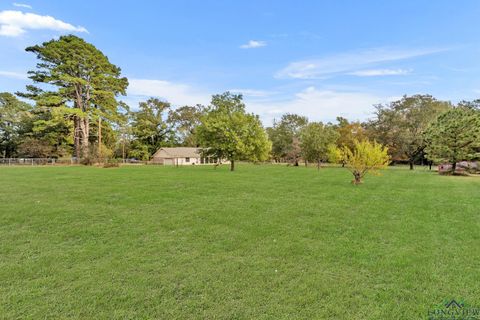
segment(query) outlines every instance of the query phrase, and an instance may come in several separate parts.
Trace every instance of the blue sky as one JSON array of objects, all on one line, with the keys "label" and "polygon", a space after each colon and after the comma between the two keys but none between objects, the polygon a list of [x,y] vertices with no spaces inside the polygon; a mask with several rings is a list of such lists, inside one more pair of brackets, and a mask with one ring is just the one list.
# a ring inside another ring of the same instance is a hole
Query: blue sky
[{"label": "blue sky", "polygon": [[35,66],[35,56],[24,51],[25,47],[45,41],[63,34],[73,33],[94,44],[119,66],[130,81],[128,96],[124,98],[132,107],[149,96],[158,96],[176,105],[200,103],[207,104],[211,95],[228,90],[244,93],[248,110],[259,114],[266,124],[286,112],[302,113],[312,120],[333,121],[338,114],[353,120],[362,120],[371,116],[374,104],[396,99],[405,94],[428,93],[440,99],[457,100],[480,98],[480,1],[429,1],[425,0],[381,1],[252,1],[109,1],[12,1],[0,0],[0,91],[24,90],[26,72]]}]

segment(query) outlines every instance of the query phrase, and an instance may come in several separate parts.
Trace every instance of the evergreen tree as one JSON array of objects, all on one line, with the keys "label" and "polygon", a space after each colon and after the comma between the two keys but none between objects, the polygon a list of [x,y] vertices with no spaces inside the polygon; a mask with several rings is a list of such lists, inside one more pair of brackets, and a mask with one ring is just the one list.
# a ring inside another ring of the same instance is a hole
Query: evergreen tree
[{"label": "evergreen tree", "polygon": [[457,161],[476,159],[480,158],[479,148],[480,146],[480,111],[468,107],[460,106],[444,113],[429,127],[425,133],[425,138],[427,142],[426,154],[429,159],[436,162],[447,162],[452,164],[452,171],[454,174]]},{"label": "evergreen tree", "polygon": [[26,49],[26,51],[36,54],[39,61],[36,70],[29,72],[30,78],[37,84],[46,84],[45,89],[32,85],[27,86],[27,92],[20,95],[35,100],[38,107],[59,108],[65,115],[73,119],[74,127],[74,148],[76,157],[89,157],[89,147],[90,125],[100,117],[107,121],[118,121],[122,104],[117,101],[117,95],[125,95],[128,84],[127,78],[122,78],[120,68],[112,64],[104,54],[94,46],[73,35],[68,35]]}]

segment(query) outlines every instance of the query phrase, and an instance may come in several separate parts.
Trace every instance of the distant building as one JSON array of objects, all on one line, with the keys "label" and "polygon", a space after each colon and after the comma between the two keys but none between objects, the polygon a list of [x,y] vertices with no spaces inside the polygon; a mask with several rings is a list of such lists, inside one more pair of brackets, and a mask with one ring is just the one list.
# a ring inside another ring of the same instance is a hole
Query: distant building
[{"label": "distant building", "polygon": [[[153,155],[151,162],[155,164],[172,165],[193,165],[216,164],[218,161],[218,159],[211,157],[202,157],[202,148],[184,147],[176,147],[172,148],[167,147],[161,148]],[[222,160],[221,163],[226,163],[226,161]]]}]

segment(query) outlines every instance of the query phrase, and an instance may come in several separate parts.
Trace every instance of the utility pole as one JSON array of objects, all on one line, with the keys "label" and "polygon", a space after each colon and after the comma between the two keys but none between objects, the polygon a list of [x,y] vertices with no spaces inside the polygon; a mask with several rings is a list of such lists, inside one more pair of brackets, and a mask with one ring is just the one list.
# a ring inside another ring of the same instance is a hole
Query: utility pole
[{"label": "utility pole", "polygon": [[102,131],[101,122],[101,118],[99,115],[98,122],[98,155],[100,163],[102,163],[103,162],[101,150],[102,140]]},{"label": "utility pole", "polygon": [[125,163],[125,132],[123,132],[122,135],[123,136],[122,139],[122,155],[123,163]]}]

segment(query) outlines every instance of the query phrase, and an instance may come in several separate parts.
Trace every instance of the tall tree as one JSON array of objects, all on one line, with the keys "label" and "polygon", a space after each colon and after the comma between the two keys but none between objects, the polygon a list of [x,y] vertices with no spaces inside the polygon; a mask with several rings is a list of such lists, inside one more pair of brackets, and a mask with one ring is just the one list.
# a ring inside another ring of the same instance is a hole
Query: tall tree
[{"label": "tall tree", "polygon": [[4,158],[14,156],[17,150],[17,146],[21,143],[21,136],[25,126],[31,116],[31,106],[27,103],[18,100],[13,94],[6,92],[2,92],[0,95],[0,156]]},{"label": "tall tree", "polygon": [[262,161],[267,159],[271,148],[271,144],[263,127],[257,115],[247,113],[242,99],[242,95],[236,95],[228,92],[218,95],[214,95],[205,115],[202,118],[202,122],[197,131],[200,144],[203,148],[205,154],[220,159],[226,159],[230,161],[230,168],[232,172],[235,167],[235,161],[239,160]]},{"label": "tall tree", "polygon": [[155,98],[151,98],[144,102],[139,103],[139,110],[132,113],[132,131],[134,138],[131,153],[137,158],[144,160],[148,160],[150,156],[154,153],[161,147],[174,144],[173,143],[174,136],[171,129],[166,120],[168,112],[171,108],[170,104]]},{"label": "tall tree", "polygon": [[458,161],[474,159],[480,158],[479,147],[480,149],[480,111],[470,108],[461,106],[450,110],[442,114],[438,118],[425,132],[425,137],[428,144],[426,150],[427,157],[433,161],[440,162],[445,161],[452,164],[452,172],[455,173],[456,165]]},{"label": "tall tree", "polygon": [[373,138],[388,147],[390,154],[394,160],[407,160],[412,170],[415,161],[422,153],[426,146],[425,139],[423,134],[430,124],[443,112],[449,109],[452,105],[448,102],[440,101],[429,95],[415,95],[409,97],[405,95],[402,99],[393,102],[387,105],[377,105],[376,118],[368,124],[373,134]]},{"label": "tall tree", "polygon": [[181,145],[191,147],[197,147],[198,143],[196,133],[196,128],[201,124],[201,118],[205,111],[205,107],[198,104],[194,106],[185,106],[169,111],[167,122],[169,123],[175,132],[175,134]]},{"label": "tall tree", "polygon": [[[117,100],[117,96],[125,94],[128,84],[128,80],[121,76],[120,68],[111,63],[107,57],[93,45],[86,42],[82,39],[73,35],[67,35],[38,45],[26,48],[26,51],[34,53],[40,61],[37,65],[37,69],[29,72],[30,78],[37,84],[46,84],[45,89],[32,85],[27,86],[27,92],[21,95],[35,100],[39,107],[58,107],[67,115],[72,117],[74,125],[74,138],[75,156],[80,157],[89,157],[90,122],[100,117],[114,121],[118,115],[122,105]],[[50,88],[56,89],[51,92]]]},{"label": "tall tree", "polygon": [[333,127],[329,125],[325,125],[320,122],[311,122],[304,127],[301,132],[301,143],[302,153],[306,160],[317,163],[318,170],[322,161],[326,161],[328,158],[328,149],[330,145],[335,144],[337,139],[339,135]]},{"label": "tall tree", "polygon": [[308,123],[308,119],[306,117],[295,114],[284,114],[278,122],[275,121],[273,126],[267,129],[269,137],[272,142],[272,153],[275,159],[278,161],[286,159],[292,162],[297,166],[300,156],[301,158],[300,137],[300,133],[303,127]]}]

